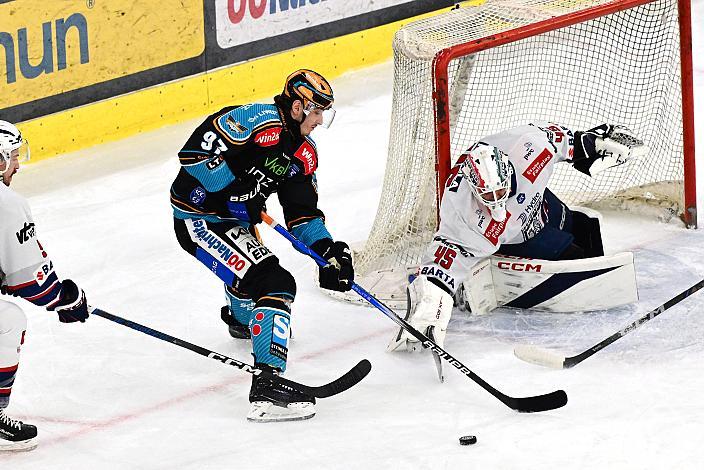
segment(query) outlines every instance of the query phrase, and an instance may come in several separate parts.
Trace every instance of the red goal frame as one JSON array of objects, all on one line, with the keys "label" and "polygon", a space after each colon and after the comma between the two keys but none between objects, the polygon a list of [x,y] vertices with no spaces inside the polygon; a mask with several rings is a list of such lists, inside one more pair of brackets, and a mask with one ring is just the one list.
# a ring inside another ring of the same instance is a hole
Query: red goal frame
[{"label": "red goal frame", "polygon": [[[437,53],[433,61],[433,101],[435,124],[436,179],[437,206],[439,210],[445,184],[451,168],[448,75],[448,66],[453,59],[510,43],[546,32],[562,28],[603,16],[649,3],[654,0],[616,0],[610,3],[559,16],[444,49]],[[694,135],[694,107],[693,84],[691,16],[691,0],[678,0],[682,99],[684,167],[684,211],[680,216],[688,227],[697,228],[695,148]]]}]

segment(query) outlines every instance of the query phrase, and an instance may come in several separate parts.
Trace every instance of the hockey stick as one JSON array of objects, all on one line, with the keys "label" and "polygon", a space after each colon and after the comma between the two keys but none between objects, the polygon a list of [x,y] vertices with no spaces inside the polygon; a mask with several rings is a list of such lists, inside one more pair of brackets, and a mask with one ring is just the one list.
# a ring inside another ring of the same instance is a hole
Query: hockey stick
[{"label": "hockey stick", "polygon": [[644,323],[657,316],[704,287],[704,279],[696,284],[649,312],[644,316],[636,320],[602,341],[581,353],[574,356],[568,357],[536,346],[526,345],[520,345],[514,348],[514,354],[520,359],[538,365],[560,369],[565,369],[573,367],[607,346],[639,327]]},{"label": "hockey stick", "polygon": [[[445,360],[475,382],[507,406],[519,412],[537,412],[555,409],[564,406],[567,402],[567,394],[562,390],[555,391],[544,395],[517,398],[508,396],[499,391],[489,384],[463,364],[426,336],[418,331],[372,295],[357,284],[353,282],[352,289],[368,302],[378,309],[398,325],[422,342],[423,346],[436,353],[440,358]],[[299,240],[264,212],[261,212],[262,220],[280,234],[289,240],[296,250],[311,257],[321,266],[325,266],[329,263]]]},{"label": "hockey stick", "polygon": [[138,331],[197,353],[201,355],[238,368],[252,375],[260,375],[297,390],[319,398],[326,398],[343,392],[360,382],[371,371],[371,364],[368,360],[364,359],[342,376],[330,383],[320,386],[309,386],[275,375],[244,362],[231,358],[148,327],[97,308],[90,307],[90,313],[123,325]]}]

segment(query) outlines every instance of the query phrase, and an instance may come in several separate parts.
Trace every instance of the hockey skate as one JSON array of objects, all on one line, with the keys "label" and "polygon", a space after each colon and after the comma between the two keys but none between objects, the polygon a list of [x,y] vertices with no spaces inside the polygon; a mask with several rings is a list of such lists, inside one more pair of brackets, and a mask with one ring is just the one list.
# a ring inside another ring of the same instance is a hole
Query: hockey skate
[{"label": "hockey skate", "polygon": [[23,423],[20,421],[11,419],[5,414],[4,409],[0,408],[0,452],[9,451],[28,451],[34,449],[38,444],[36,440],[37,430],[35,426]]},{"label": "hockey skate", "polygon": [[[272,422],[295,421],[309,419],[315,415],[315,398],[282,384],[277,383],[268,378],[254,375],[252,379],[252,385],[249,398],[251,405],[247,420],[255,422]],[[258,363],[254,366],[278,376],[278,371],[269,365]]]},{"label": "hockey skate", "polygon": [[251,339],[251,333],[248,325],[245,325],[237,321],[231,313],[228,306],[223,306],[221,309],[221,319],[228,325],[228,329],[230,336],[236,339]]}]

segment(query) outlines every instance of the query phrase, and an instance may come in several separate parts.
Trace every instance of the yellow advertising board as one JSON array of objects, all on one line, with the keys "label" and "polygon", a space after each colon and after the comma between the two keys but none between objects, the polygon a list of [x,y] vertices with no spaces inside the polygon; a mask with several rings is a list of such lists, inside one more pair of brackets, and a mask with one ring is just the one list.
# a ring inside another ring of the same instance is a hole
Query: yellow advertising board
[{"label": "yellow advertising board", "polygon": [[203,0],[164,0],[152,1],[113,0],[0,0],[0,109],[24,103],[129,75],[200,55],[205,48]]}]

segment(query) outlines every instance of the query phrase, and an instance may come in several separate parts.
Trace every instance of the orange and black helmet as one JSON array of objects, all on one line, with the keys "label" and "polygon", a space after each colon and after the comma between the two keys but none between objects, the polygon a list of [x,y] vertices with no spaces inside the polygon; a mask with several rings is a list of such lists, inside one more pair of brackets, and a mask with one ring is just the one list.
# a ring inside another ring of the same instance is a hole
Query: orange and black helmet
[{"label": "orange and black helmet", "polygon": [[332,88],[326,79],[316,72],[308,69],[301,69],[294,72],[287,77],[282,95],[291,103],[295,100],[301,100],[305,109],[309,109],[313,106],[325,110],[331,108],[334,100]]}]

